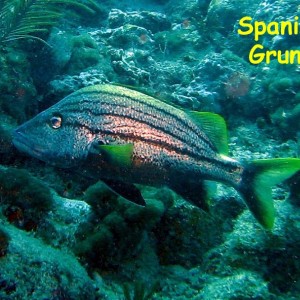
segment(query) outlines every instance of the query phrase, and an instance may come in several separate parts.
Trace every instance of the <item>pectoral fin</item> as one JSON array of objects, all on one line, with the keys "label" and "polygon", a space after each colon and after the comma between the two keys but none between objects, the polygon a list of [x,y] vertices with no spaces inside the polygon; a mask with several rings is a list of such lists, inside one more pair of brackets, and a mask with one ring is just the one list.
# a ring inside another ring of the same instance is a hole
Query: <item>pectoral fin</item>
[{"label": "pectoral fin", "polygon": [[146,203],[139,189],[134,185],[129,183],[125,183],[121,181],[108,179],[102,179],[102,180],[108,187],[121,196],[130,201],[138,205],[144,206],[147,204]]},{"label": "pectoral fin", "polygon": [[131,165],[133,152],[133,144],[124,144],[108,145],[104,145],[95,144],[92,148],[92,153],[96,154],[100,154],[103,155],[104,159],[108,160],[111,164],[123,166],[128,167]]}]

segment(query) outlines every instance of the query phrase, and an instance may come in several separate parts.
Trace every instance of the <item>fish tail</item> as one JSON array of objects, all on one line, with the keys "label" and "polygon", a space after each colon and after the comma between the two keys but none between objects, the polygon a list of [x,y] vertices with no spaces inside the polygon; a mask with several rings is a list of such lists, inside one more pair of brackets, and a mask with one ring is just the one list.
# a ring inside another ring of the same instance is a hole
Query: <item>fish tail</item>
[{"label": "fish tail", "polygon": [[275,213],[274,205],[271,193],[271,187],[287,179],[300,170],[300,159],[294,158],[280,158],[276,159],[264,159],[252,161],[245,169],[242,181],[242,184],[239,190],[243,197],[249,209],[260,224],[267,229],[272,229],[273,225],[274,225]]}]

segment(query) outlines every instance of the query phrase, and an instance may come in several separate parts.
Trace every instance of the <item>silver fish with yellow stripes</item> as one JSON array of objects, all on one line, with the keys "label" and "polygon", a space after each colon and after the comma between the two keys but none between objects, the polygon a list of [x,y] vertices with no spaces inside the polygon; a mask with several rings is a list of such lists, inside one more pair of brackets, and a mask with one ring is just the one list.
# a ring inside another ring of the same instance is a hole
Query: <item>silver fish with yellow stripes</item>
[{"label": "silver fish with yellow stripes", "polygon": [[102,179],[115,191],[138,204],[144,204],[142,196],[133,184],[137,183],[155,186],[168,186],[187,200],[204,209],[208,208],[203,181],[210,180],[221,182],[232,186],[241,194],[250,210],[262,226],[268,229],[273,227],[275,213],[271,193],[271,186],[288,178],[300,169],[300,160],[295,158],[258,160],[247,163],[241,163],[228,157],[226,125],[222,117],[213,113],[186,112],[152,97],[128,88],[112,85],[97,85],[78,90],[16,129],[13,135],[13,143],[19,150],[48,163],[65,168],[75,168],[84,174]]}]

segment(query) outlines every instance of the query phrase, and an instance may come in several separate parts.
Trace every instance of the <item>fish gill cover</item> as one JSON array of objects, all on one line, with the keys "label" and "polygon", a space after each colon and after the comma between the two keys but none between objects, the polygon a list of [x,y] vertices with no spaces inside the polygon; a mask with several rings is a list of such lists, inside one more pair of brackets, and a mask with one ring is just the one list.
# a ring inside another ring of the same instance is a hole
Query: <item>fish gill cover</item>
[{"label": "fish gill cover", "polygon": [[202,1],[198,0],[86,1],[15,0],[0,2],[0,119],[0,268],[0,299],[281,299],[299,299],[299,174],[282,183],[278,184],[299,170],[299,118],[300,114],[299,47],[299,6],[297,1]]}]

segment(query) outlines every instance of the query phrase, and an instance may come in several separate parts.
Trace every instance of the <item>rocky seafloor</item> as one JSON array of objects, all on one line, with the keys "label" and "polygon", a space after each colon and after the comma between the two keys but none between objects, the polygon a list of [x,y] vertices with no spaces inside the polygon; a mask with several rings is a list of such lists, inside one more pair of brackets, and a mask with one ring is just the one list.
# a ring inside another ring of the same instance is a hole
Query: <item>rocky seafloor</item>
[{"label": "rocky seafloor", "polygon": [[[13,41],[0,44],[0,120],[0,299],[32,299],[36,300],[83,299],[300,299],[300,203],[299,174],[273,189],[276,211],[276,219],[273,231],[263,230],[254,219],[235,190],[220,184],[216,185],[209,215],[190,204],[170,190],[140,186],[147,203],[146,207],[139,207],[116,195],[101,182],[91,182],[78,174],[55,168],[17,152],[11,144],[11,130],[79,88],[89,85],[114,82],[138,87],[185,109],[216,112],[224,116],[228,124],[231,156],[242,161],[248,161],[259,158],[299,156],[300,70],[297,64],[280,65],[274,58],[271,63],[251,64],[248,59],[249,49],[255,44],[252,37],[241,37],[237,32],[238,20],[244,16],[252,16],[253,20],[276,21],[288,20],[299,13],[299,2],[290,0],[240,1],[215,0],[211,1],[191,0],[115,1],[99,1],[96,15],[58,22],[43,38],[47,44],[31,39]],[[297,40],[289,36],[266,36],[262,43],[269,49],[297,49]]]}]

